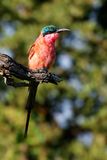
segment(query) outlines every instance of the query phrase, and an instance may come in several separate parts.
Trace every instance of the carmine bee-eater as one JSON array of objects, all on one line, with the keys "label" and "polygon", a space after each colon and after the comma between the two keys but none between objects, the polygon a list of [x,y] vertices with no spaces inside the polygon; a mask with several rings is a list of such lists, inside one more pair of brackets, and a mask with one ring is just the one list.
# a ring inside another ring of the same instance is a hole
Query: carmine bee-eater
[{"label": "carmine bee-eater", "polygon": [[[41,32],[39,36],[30,48],[28,52],[28,63],[29,69],[35,70],[40,69],[49,69],[51,67],[55,60],[56,55],[55,50],[55,42],[59,37],[59,35],[61,32],[70,31],[69,29],[63,28],[60,29],[53,25],[50,25],[43,28],[42,28]],[[25,138],[27,135],[27,133],[29,122],[31,110],[35,102],[35,97],[37,89],[39,83],[35,84],[34,80],[33,82],[30,83],[29,92],[28,100],[27,101],[27,105],[26,107],[28,111],[27,119],[26,123],[25,132]]]}]

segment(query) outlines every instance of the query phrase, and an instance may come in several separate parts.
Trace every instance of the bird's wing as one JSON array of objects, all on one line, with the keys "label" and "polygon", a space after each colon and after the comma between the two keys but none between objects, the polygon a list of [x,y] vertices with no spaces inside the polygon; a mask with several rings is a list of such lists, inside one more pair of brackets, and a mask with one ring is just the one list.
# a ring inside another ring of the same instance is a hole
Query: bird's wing
[{"label": "bird's wing", "polygon": [[28,50],[29,59],[33,58],[32,57],[35,53],[36,44],[34,43]]}]

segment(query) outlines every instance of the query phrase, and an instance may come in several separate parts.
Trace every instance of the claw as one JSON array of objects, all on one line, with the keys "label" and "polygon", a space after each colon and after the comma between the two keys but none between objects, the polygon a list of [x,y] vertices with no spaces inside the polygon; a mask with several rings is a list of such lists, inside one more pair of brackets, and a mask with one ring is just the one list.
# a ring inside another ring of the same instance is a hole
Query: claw
[{"label": "claw", "polygon": [[38,70],[40,74],[41,73],[47,73],[48,71],[48,69],[46,68],[42,68]]}]

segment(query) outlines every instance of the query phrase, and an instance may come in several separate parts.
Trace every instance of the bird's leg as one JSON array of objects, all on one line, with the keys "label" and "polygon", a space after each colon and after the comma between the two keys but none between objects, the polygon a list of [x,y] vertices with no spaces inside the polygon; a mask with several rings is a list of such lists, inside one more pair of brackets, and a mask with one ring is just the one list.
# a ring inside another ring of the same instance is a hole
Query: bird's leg
[{"label": "bird's leg", "polygon": [[37,69],[32,72],[34,73],[48,73],[48,69],[45,67],[43,68]]},{"label": "bird's leg", "polygon": [[[44,68],[36,69],[32,71],[32,73],[38,75],[39,82],[41,83],[45,81],[46,82],[45,80],[48,73],[49,73],[47,68],[45,66]],[[40,78],[39,80],[39,74],[42,75],[42,79]],[[32,75],[30,74],[29,74],[30,76]],[[34,77],[34,79],[35,79],[35,78]],[[40,81],[40,79],[41,79],[41,80]]]},{"label": "bird's leg", "polygon": [[15,87],[28,87],[29,85],[29,83],[23,82],[15,82],[13,78],[9,77],[4,77],[4,81],[6,85],[9,85]]},{"label": "bird's leg", "polygon": [[45,67],[40,69],[39,68],[39,73],[48,73],[48,69]]}]

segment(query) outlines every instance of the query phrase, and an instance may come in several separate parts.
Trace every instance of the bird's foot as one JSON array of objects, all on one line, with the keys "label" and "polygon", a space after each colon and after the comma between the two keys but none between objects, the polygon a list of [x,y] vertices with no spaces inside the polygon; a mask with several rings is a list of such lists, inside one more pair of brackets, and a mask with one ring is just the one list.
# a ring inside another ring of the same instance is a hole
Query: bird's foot
[{"label": "bird's foot", "polygon": [[45,67],[40,69],[39,68],[39,73],[48,73],[48,69]]},{"label": "bird's foot", "polygon": [[35,73],[48,73],[48,69],[44,67],[45,68],[36,69],[32,71]]}]

